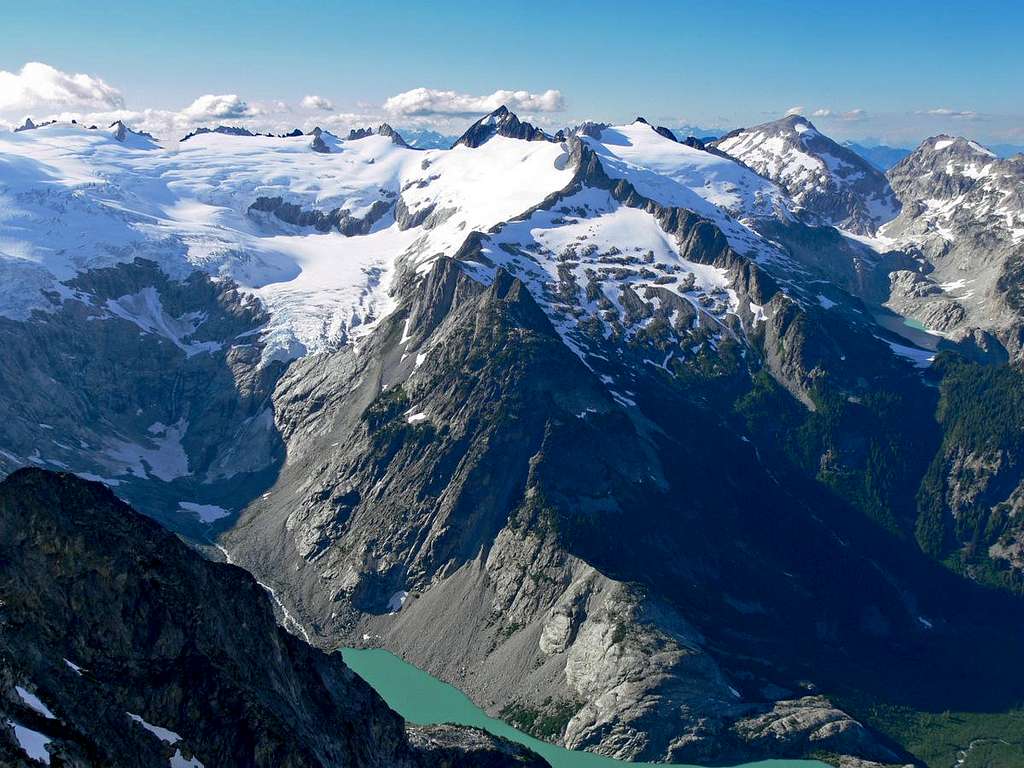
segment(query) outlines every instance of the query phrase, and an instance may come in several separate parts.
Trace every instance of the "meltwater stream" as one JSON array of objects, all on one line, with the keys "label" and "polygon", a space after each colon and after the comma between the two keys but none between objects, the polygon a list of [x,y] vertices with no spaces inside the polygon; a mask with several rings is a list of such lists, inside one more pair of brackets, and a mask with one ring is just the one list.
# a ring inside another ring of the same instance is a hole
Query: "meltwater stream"
[{"label": "meltwater stream", "polygon": [[[379,649],[346,649],[342,650],[345,662],[380,694],[389,706],[411,723],[423,725],[449,723],[477,727],[525,745],[546,759],[553,768],[695,768],[691,766],[624,762],[587,752],[570,750],[535,739],[488,715],[459,690],[435,678],[387,651]],[[821,762],[805,760],[768,760],[744,765],[738,768],[828,768]]]}]

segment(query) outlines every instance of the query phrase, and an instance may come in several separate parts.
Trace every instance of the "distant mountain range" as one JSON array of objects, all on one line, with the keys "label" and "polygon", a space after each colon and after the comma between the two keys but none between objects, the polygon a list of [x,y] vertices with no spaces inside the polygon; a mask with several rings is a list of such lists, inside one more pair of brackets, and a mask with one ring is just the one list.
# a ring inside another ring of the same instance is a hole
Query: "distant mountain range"
[{"label": "distant mountain range", "polygon": [[857,153],[883,172],[888,170],[910,154],[913,150],[883,145],[865,145],[850,141],[844,141],[843,146]]},{"label": "distant mountain range", "polygon": [[403,137],[408,143],[412,147],[420,149],[446,149],[452,146],[458,137],[456,136],[442,134],[436,131],[425,129],[417,129],[403,128],[402,133]]}]

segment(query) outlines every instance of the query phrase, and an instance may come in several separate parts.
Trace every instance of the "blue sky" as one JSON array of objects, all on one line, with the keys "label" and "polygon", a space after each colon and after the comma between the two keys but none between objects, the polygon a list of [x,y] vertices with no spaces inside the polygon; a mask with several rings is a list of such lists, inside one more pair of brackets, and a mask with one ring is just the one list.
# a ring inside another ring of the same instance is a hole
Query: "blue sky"
[{"label": "blue sky", "polygon": [[[36,1],[3,4],[0,14],[5,43],[0,49],[0,71],[17,75],[26,62],[43,62],[61,72],[98,78],[122,94],[117,109],[181,111],[203,95],[235,95],[265,119],[309,95],[320,96],[338,115],[378,117],[389,98],[416,88],[480,97],[502,90],[560,93],[533,116],[551,127],[582,118],[625,120],[639,114],[670,125],[740,126],[768,120],[799,107],[825,131],[842,138],[876,137],[906,143],[943,131],[969,134],[983,140],[1024,143],[1024,2],[881,2],[616,2],[502,3],[489,7],[479,2],[328,2],[284,1],[143,3],[102,0],[80,3]],[[389,116],[393,120],[455,131],[471,119],[433,97]],[[8,98],[7,112],[36,105]]]}]

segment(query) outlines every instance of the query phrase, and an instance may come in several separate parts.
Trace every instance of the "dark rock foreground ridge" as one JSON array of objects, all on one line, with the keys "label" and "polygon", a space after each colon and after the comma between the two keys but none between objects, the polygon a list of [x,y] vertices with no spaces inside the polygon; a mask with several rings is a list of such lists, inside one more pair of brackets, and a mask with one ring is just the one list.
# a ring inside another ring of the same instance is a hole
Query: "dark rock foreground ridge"
[{"label": "dark rock foreground ridge", "polygon": [[277,626],[267,593],[243,569],[209,561],[154,522],[134,512],[100,484],[41,470],[20,470],[0,483],[0,764],[7,766],[61,765],[66,766],[342,766],[414,768],[546,766],[522,747],[477,731],[452,727],[410,728],[335,654],[322,653]]}]

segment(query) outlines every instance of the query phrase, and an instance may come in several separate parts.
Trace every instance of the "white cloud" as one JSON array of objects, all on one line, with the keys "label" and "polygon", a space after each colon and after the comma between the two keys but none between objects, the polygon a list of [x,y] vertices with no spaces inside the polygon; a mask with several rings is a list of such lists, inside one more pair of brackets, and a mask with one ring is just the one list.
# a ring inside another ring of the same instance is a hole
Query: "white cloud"
[{"label": "white cloud", "polygon": [[121,108],[125,105],[122,93],[99,78],[85,74],[70,74],[43,63],[29,62],[17,73],[0,70],[0,113],[20,116],[35,112],[37,117],[42,113],[50,114],[70,110],[109,110]]},{"label": "white cloud", "polygon": [[790,108],[785,112],[785,116],[803,115],[804,110],[804,106],[795,106]]},{"label": "white cloud", "polygon": [[916,113],[940,117],[950,117],[972,119],[978,116],[978,112],[967,110],[955,110],[947,108],[934,108]]},{"label": "white cloud", "polygon": [[560,91],[551,89],[539,94],[523,91],[499,90],[489,95],[475,96],[452,91],[423,88],[416,88],[388,98],[382,106],[387,113],[401,116],[456,115],[464,116],[481,114],[493,111],[503,105],[514,111],[550,113],[561,111],[565,108],[563,96]]},{"label": "white cloud", "polygon": [[868,115],[867,111],[861,108],[857,108],[846,111],[839,111],[828,108],[817,108],[810,115],[815,118],[834,119],[849,121],[858,121],[866,119]]},{"label": "white cloud", "polygon": [[207,94],[197,98],[180,113],[186,120],[199,121],[213,119],[235,119],[251,117],[261,114],[261,110],[253,108],[236,94],[229,94],[219,95]]},{"label": "white cloud", "polygon": [[304,125],[311,127],[317,126],[337,132],[357,128],[373,127],[379,125],[383,120],[381,116],[363,112],[357,113],[349,113],[335,112],[327,115],[315,116],[307,116],[304,121]]},{"label": "white cloud", "polygon": [[306,95],[301,102],[301,107],[308,110],[331,111],[335,110],[332,102],[326,98],[319,95]]}]

